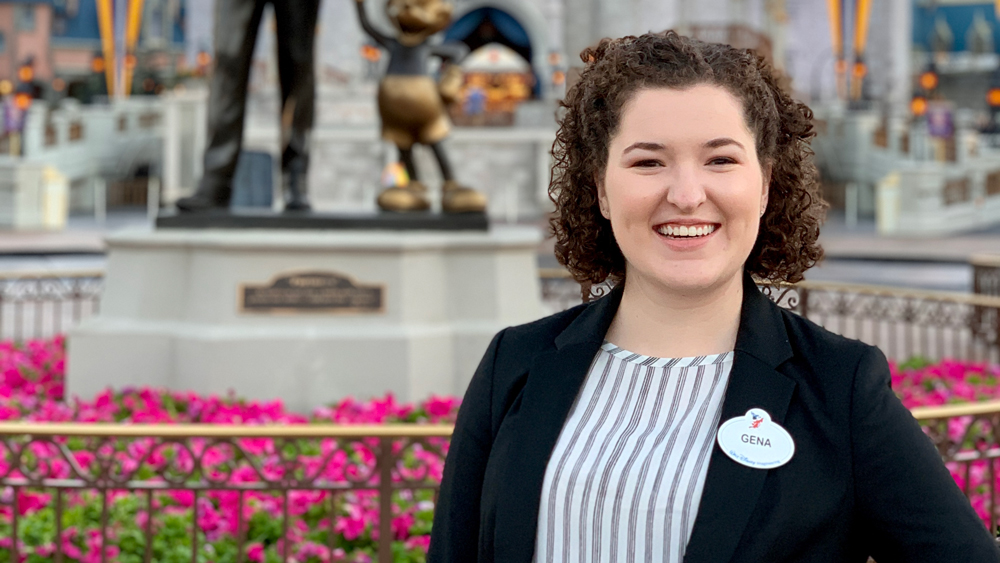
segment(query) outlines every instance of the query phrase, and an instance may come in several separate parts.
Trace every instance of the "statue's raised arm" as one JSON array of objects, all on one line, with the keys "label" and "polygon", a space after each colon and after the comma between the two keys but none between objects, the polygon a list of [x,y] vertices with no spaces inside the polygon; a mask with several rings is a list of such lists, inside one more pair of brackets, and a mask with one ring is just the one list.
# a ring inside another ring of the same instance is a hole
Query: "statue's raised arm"
[{"label": "statue's raised arm", "polygon": [[460,42],[448,42],[433,46],[431,50],[431,54],[441,58],[445,62],[452,64],[459,65],[467,57],[470,52],[468,46]]},{"label": "statue's raised arm", "polygon": [[367,16],[364,5],[364,0],[356,0],[356,4],[359,21],[363,30],[374,40],[380,45],[385,48],[389,49],[391,39],[387,36],[376,30],[371,24]]}]

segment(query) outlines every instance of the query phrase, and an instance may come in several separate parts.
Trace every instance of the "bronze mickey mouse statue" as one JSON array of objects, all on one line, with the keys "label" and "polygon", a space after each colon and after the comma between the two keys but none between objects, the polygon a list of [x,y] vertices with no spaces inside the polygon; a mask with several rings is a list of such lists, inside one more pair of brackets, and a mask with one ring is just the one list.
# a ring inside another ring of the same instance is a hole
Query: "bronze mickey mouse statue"
[{"label": "bronze mickey mouse statue", "polygon": [[[485,195],[471,188],[459,185],[454,178],[450,163],[442,145],[450,130],[446,106],[456,102],[462,74],[457,65],[468,53],[468,48],[462,43],[430,44],[428,38],[447,27],[451,20],[452,6],[441,0],[387,0],[386,12],[397,32],[395,37],[386,36],[372,27],[364,10],[364,0],[355,0],[362,29],[389,54],[388,68],[379,85],[378,105],[382,126],[382,137],[396,145],[410,179],[408,185],[388,188],[378,195],[378,205],[383,210],[400,212],[428,210],[430,206],[425,185],[418,180],[411,149],[415,143],[425,144],[432,149],[444,179],[442,191],[442,210],[446,213],[484,212],[487,201]],[[433,55],[443,60],[441,81],[437,84],[428,72],[428,61]]]}]

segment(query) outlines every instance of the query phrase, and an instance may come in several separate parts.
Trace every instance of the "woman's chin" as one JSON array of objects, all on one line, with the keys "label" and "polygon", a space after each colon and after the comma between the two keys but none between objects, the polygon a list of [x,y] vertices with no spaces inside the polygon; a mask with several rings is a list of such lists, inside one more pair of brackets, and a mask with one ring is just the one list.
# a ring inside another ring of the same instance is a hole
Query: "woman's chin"
[{"label": "woman's chin", "polygon": [[653,276],[649,276],[648,281],[652,282],[657,286],[670,293],[690,295],[691,294],[701,294],[721,289],[727,286],[738,277],[738,272],[735,276],[727,272],[712,271],[706,268],[685,268],[683,269],[675,269],[669,272],[656,272]]}]

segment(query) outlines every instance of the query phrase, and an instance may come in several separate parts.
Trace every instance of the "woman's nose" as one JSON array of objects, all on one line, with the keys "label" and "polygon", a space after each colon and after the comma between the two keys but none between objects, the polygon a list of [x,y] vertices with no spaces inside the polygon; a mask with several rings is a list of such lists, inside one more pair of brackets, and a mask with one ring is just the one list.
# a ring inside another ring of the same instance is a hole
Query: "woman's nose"
[{"label": "woman's nose", "polygon": [[705,201],[706,193],[702,180],[694,171],[687,167],[678,167],[676,173],[668,176],[667,183],[667,201],[682,211],[693,211]]}]

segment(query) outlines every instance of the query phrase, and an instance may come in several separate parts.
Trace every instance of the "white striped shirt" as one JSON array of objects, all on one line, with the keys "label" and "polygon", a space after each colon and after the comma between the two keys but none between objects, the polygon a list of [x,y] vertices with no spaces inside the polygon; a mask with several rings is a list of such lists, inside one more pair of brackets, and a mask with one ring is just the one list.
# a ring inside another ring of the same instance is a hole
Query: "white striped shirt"
[{"label": "white striped shirt", "polygon": [[699,505],[734,353],[684,358],[658,358],[634,354],[606,342],[599,351],[555,445],[544,475],[534,559],[538,563],[678,563],[682,560]]}]

